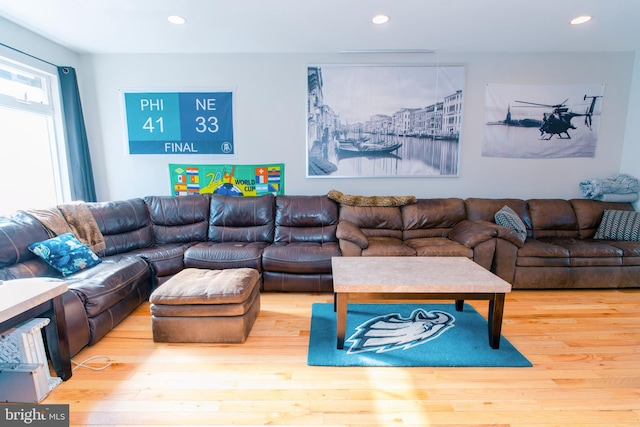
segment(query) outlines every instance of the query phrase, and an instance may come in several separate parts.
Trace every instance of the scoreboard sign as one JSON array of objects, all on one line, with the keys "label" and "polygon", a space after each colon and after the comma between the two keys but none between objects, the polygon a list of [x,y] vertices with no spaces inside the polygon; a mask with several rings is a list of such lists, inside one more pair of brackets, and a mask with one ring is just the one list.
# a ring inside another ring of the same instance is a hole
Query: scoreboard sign
[{"label": "scoreboard sign", "polygon": [[233,92],[124,92],[124,101],[129,154],[214,154],[231,155],[235,154],[233,127]]}]

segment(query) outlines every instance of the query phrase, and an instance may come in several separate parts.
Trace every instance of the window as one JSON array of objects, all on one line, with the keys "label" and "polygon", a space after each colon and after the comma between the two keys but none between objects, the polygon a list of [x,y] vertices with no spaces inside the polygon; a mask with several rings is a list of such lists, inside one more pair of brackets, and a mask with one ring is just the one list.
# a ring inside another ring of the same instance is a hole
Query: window
[{"label": "window", "polygon": [[44,66],[41,70],[0,55],[0,171],[2,175],[0,182],[1,199],[0,208],[0,215],[10,214],[19,209],[40,208],[50,207],[69,199],[69,181],[67,172],[62,130],[62,121],[57,76],[55,67]]}]

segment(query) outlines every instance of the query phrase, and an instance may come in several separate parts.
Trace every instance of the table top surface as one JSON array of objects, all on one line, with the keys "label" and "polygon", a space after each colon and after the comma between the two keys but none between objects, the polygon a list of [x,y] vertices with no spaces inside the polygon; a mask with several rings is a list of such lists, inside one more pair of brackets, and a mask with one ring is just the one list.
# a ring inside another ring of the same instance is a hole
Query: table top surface
[{"label": "table top surface", "polygon": [[366,293],[505,293],[512,291],[510,284],[466,257],[333,257],[332,262],[332,272],[335,292]]},{"label": "table top surface", "polygon": [[0,323],[8,320],[26,311],[58,296],[65,292],[68,288],[67,283],[61,280],[44,278],[31,278],[6,281],[0,282]]}]

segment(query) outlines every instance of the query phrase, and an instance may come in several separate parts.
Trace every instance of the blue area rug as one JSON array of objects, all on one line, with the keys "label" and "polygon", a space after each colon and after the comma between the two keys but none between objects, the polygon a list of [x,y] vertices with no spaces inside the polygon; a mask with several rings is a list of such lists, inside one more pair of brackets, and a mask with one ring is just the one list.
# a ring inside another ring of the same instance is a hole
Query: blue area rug
[{"label": "blue area rug", "polygon": [[308,357],[308,366],[398,366],[415,367],[419,366],[438,367],[529,367],[533,365],[506,339],[501,337],[500,348],[496,350],[490,347],[488,339],[487,322],[472,306],[465,304],[462,312],[456,312],[454,304],[349,304],[344,349],[336,349],[336,316],[331,303],[314,303],[312,309],[312,315]]}]

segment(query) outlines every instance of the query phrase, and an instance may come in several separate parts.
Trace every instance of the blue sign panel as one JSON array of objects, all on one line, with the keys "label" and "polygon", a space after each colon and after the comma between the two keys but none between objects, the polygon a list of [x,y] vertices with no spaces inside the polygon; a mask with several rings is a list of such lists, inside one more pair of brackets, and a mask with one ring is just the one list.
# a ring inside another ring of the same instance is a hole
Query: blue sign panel
[{"label": "blue sign panel", "polygon": [[129,149],[129,154],[220,154],[231,155],[235,153],[233,134],[232,92],[126,92],[124,98]]}]

